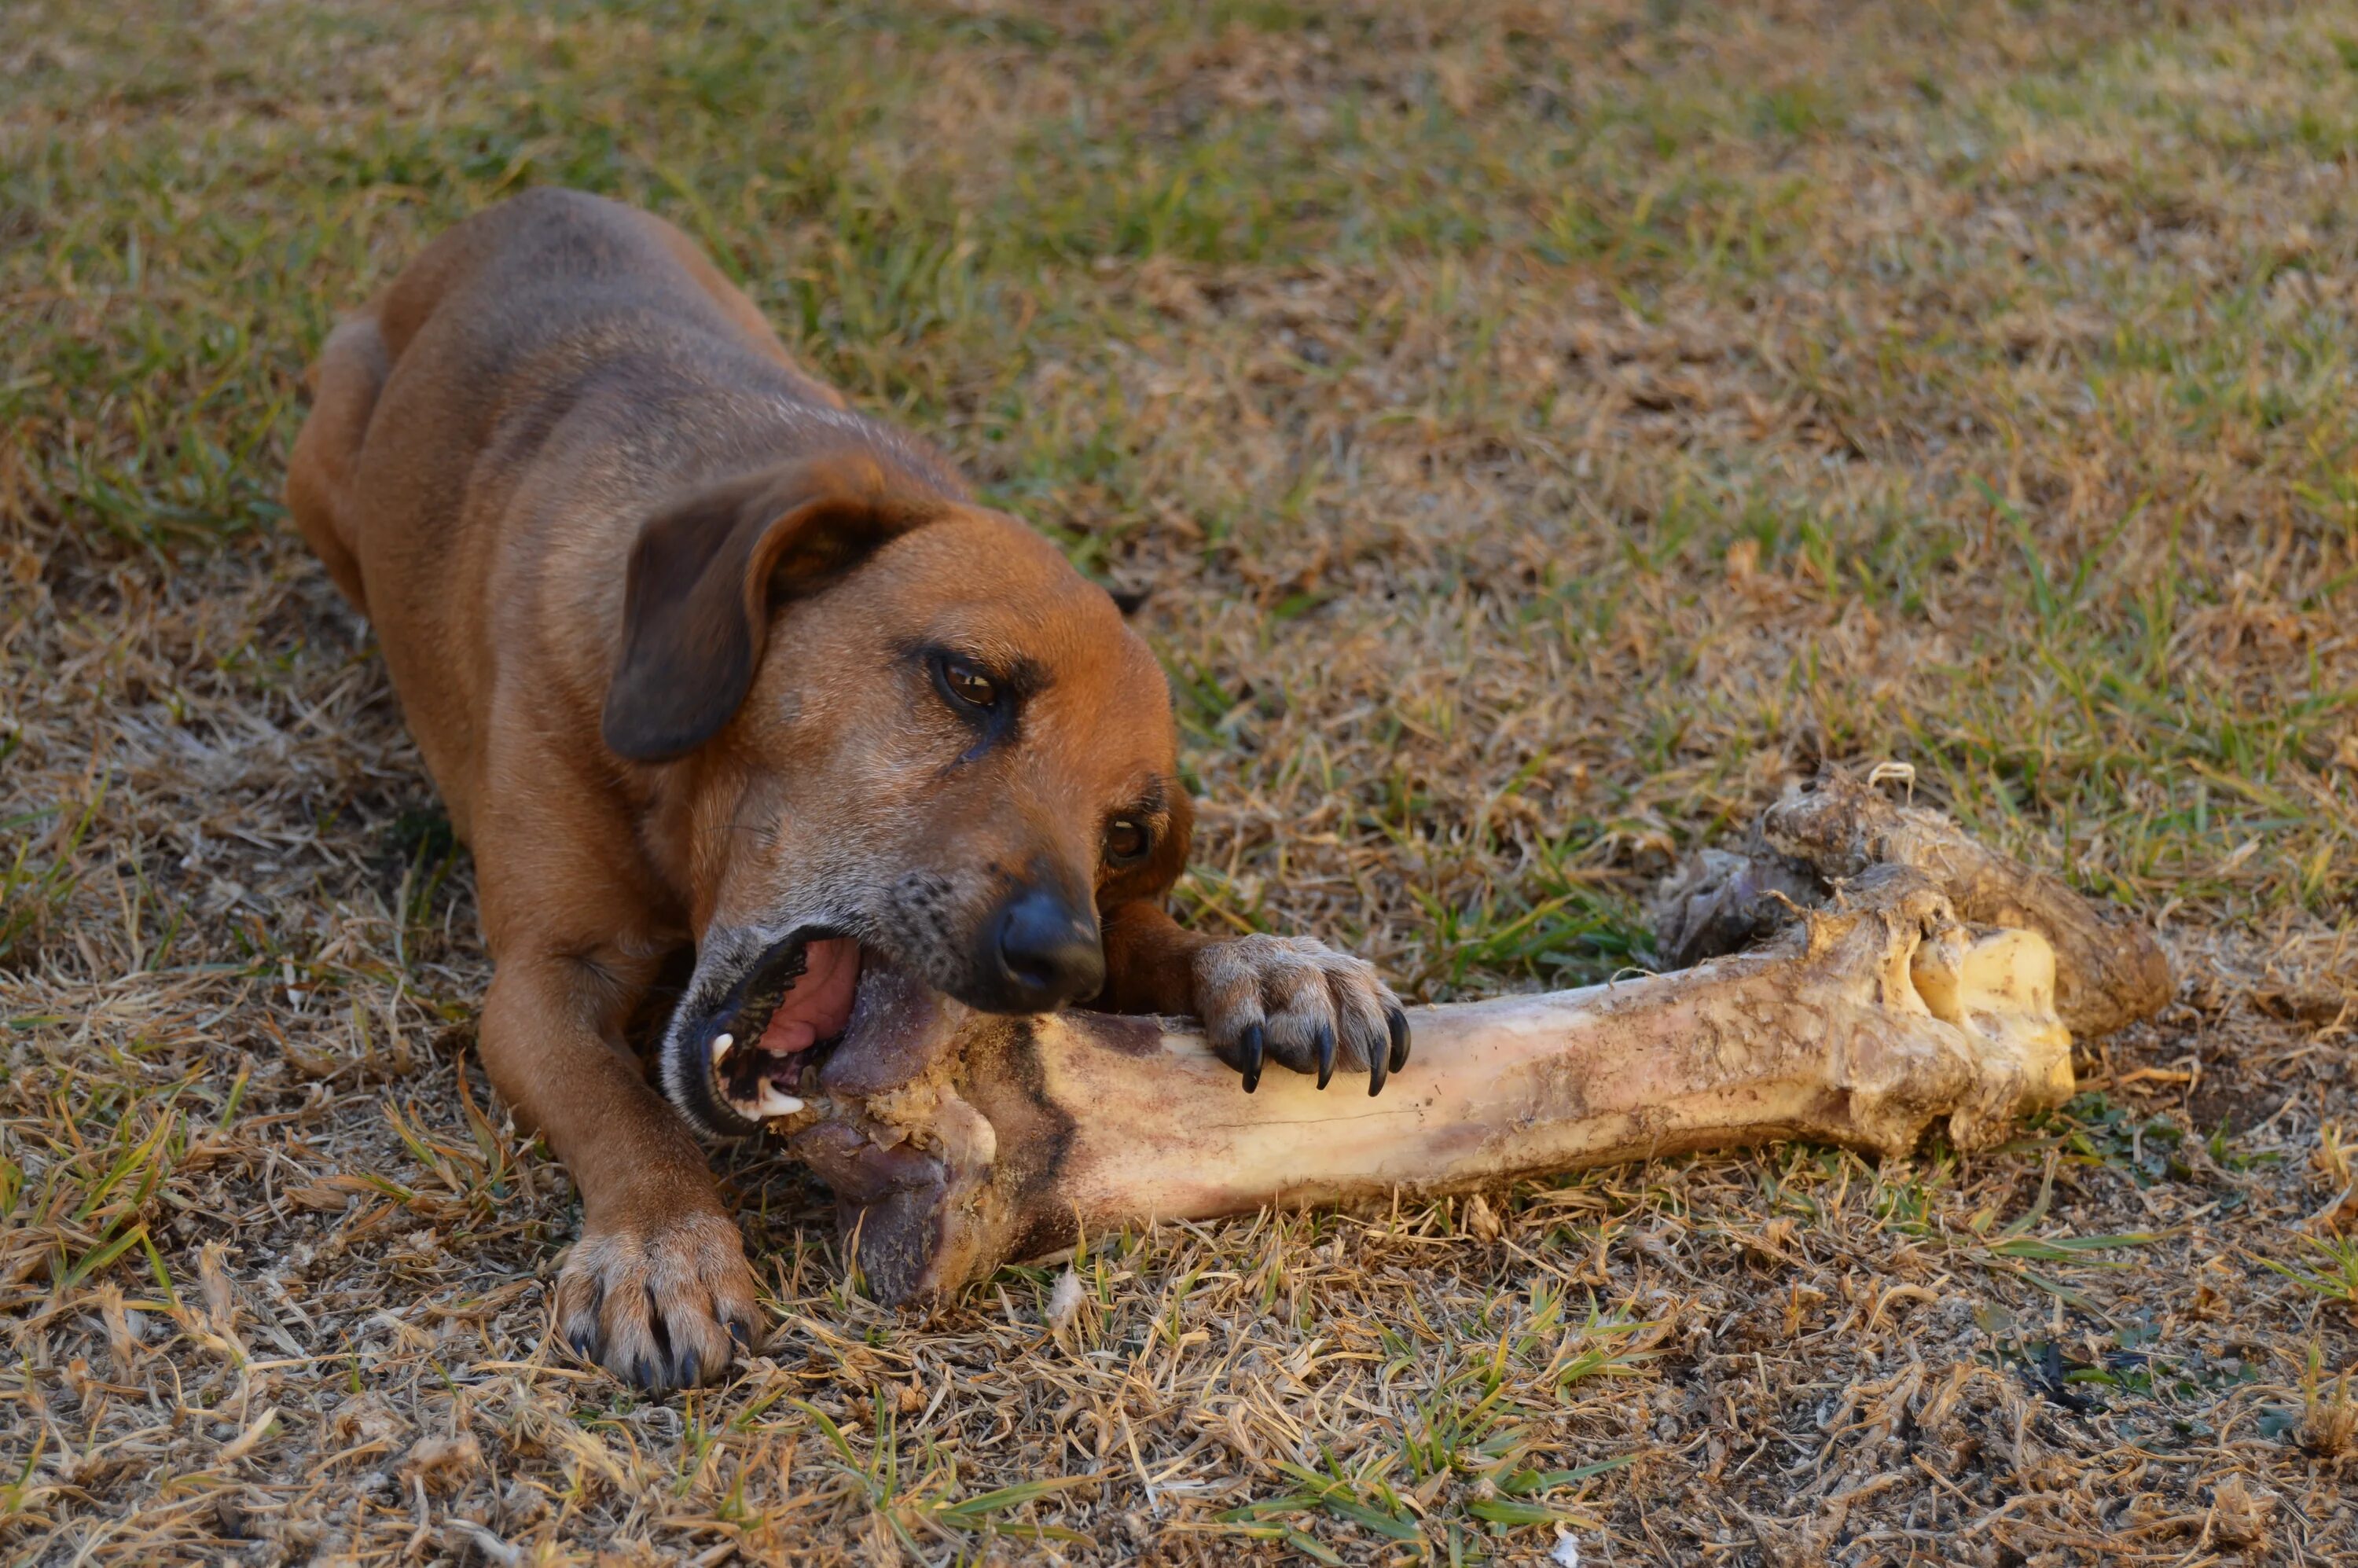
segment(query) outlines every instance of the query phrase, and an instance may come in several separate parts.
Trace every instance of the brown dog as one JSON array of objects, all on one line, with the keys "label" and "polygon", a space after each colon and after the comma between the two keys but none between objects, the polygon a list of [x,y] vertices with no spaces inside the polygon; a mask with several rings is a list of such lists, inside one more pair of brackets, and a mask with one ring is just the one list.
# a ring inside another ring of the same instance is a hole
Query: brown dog
[{"label": "brown dog", "polygon": [[[1406,1020],[1368,966],[1302,939],[1206,937],[1176,927],[1161,904],[1188,857],[1190,825],[1165,678],[1108,596],[1016,519],[977,506],[945,459],[799,372],[755,308],[667,223],[604,200],[552,189],[518,197],[447,232],[323,346],[287,486],[293,516],[343,591],[373,622],[411,730],[478,871],[482,923],[496,968],[480,1022],[483,1064],[521,1125],[545,1134],[580,1189],[585,1227],[556,1292],[558,1326],[579,1352],[648,1387],[717,1377],[756,1325],[753,1277],[687,1119],[725,1135],[791,1108],[803,1069],[890,1008],[869,998],[914,981],[993,1012],[1035,1012],[1089,999],[1115,1011],[1198,1013],[1249,1092],[1267,1056],[1325,1082],[1338,1061],[1368,1073],[1372,1093],[1406,1060]],[[668,1105],[623,1044],[623,1026],[668,957],[693,943],[697,958],[662,1052]]]}]

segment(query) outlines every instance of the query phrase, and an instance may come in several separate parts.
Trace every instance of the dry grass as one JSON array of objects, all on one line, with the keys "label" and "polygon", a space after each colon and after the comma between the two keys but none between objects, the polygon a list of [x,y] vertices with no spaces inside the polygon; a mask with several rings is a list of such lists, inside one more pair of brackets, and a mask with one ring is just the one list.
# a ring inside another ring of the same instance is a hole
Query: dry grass
[{"label": "dry grass", "polygon": [[[19,1563],[528,1561],[1536,1561],[1567,1530],[1589,1563],[2358,1562],[2351,1168],[2358,822],[2358,398],[2352,391],[2358,15],[2343,6],[1655,4],[607,5],[16,0],[0,32],[0,1539]],[[505,189],[548,179],[648,201],[703,236],[827,375],[947,440],[987,488],[1147,601],[1210,806],[1187,897],[1203,921],[1314,930],[1368,952],[1426,999],[1587,978],[1644,955],[1634,898],[1674,849],[1721,832],[1819,754],[1903,756],[1973,829],[2159,922],[2188,979],[2162,1022],[2089,1050],[2090,1095],[2002,1154],[1868,1166],[1809,1147],[1618,1172],[1450,1207],[1100,1238],[1076,1267],[1080,1304],[1050,1325],[1053,1271],[1013,1270],[931,1318],[880,1313],[847,1290],[818,1195],[758,1150],[725,1156],[771,1287],[775,1335],[728,1389],[651,1403],[574,1366],[547,1337],[544,1290],[576,1220],[560,1173],[507,1137],[465,1050],[484,974],[469,892],[369,646],[274,504],[308,350],[429,232]]]}]

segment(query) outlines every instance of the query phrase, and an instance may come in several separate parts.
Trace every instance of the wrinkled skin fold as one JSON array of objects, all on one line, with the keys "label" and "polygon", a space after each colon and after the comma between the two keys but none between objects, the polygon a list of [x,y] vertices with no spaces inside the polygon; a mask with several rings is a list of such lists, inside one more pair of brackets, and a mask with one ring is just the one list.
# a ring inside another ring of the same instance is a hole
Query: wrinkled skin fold
[{"label": "wrinkled skin fold", "polygon": [[[1055,1253],[1084,1235],[1168,1218],[1207,1218],[1274,1206],[1372,1205],[1469,1190],[1587,1166],[1800,1137],[1884,1155],[1906,1152],[1936,1122],[1963,1150],[1999,1142],[2022,1113],[2063,1102],[2071,1093],[2071,1039],[2058,993],[2150,1011],[2168,997],[2168,971],[2149,936],[2078,906],[2056,939],[2041,926],[2062,887],[1948,833],[1930,868],[1858,846],[1888,827],[1875,792],[1841,774],[1771,807],[1811,830],[1781,832],[1773,876],[1738,856],[1683,875],[1673,907],[1762,900],[1787,914],[1753,946],[1673,973],[1585,989],[1412,1010],[1417,1054],[1379,1099],[1335,1099],[1290,1076],[1270,1078],[1249,1098],[1189,1022],[1068,1012],[1033,1019],[990,1018],[923,999],[891,1052],[828,1060],[815,1105],[775,1129],[832,1189],[869,1291],[888,1303],[950,1293],[1004,1262]],[[1977,924],[1961,913],[1959,892],[2021,914],[2022,925]],[[1814,876],[1818,908],[1754,884]]]}]

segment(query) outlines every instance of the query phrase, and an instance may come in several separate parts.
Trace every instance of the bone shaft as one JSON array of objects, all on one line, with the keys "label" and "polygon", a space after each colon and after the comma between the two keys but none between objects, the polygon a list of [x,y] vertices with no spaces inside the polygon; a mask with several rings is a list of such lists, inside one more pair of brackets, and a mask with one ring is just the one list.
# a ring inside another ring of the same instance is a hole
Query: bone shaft
[{"label": "bone shaft", "polygon": [[1893,1147],[1891,1129],[1855,1119],[1840,1065],[1863,1052],[1940,1058],[1947,1026],[1920,1010],[1898,1013],[1821,988],[1793,987],[1792,965],[1736,958],[1701,971],[1608,988],[1420,1010],[1412,1015],[1417,1058],[1379,1098],[1352,1095],[1344,1082],[1323,1093],[1293,1074],[1269,1074],[1250,1097],[1197,1036],[1166,1032],[1152,1058],[1109,1045],[1085,1014],[1059,1021],[1036,1037],[1045,1096],[1072,1118],[1071,1141],[1048,1183],[1024,1195],[1035,1226],[1067,1216],[1092,1228],[1147,1218],[1217,1217],[1273,1205],[1368,1204],[1395,1193],[1423,1197],[1588,1165],[1798,1136],[1880,1150]]}]

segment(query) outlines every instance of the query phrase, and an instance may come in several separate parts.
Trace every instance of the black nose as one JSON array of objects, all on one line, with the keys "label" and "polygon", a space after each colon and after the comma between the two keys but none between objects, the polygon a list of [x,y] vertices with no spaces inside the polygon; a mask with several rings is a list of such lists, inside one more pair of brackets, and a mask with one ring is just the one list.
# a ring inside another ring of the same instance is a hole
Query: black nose
[{"label": "black nose", "polygon": [[1003,906],[993,922],[988,964],[996,970],[989,1004],[990,1011],[1043,1012],[1095,996],[1104,981],[1105,966],[1095,918],[1050,892],[1036,889],[1019,892]]}]

